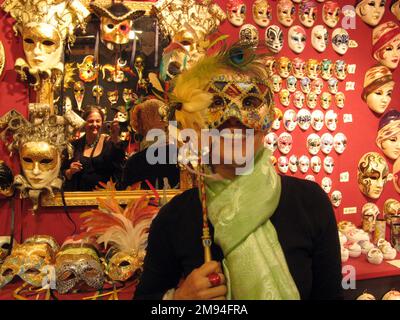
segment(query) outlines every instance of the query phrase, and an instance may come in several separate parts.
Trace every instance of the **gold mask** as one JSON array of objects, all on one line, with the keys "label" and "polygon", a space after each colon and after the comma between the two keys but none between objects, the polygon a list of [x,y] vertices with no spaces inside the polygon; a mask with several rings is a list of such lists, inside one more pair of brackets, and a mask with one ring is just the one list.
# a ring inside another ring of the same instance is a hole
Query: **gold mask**
[{"label": "gold mask", "polygon": [[120,22],[107,17],[101,17],[101,38],[103,41],[110,42],[117,44],[125,44],[129,43],[130,39],[129,37],[132,30],[132,26],[133,24],[132,20],[124,20]]},{"label": "gold mask", "polygon": [[114,281],[125,281],[129,279],[136,274],[141,271],[145,254],[145,251],[142,251],[138,254],[129,253],[123,252],[117,252],[109,259],[106,272],[110,279]]}]

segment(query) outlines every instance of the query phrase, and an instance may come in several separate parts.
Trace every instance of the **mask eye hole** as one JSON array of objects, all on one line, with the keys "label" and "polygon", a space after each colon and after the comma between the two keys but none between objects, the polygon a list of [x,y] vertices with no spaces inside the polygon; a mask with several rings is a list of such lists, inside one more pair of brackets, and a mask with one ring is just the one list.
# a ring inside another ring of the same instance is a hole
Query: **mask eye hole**
[{"label": "mask eye hole", "polygon": [[13,275],[13,270],[9,268],[5,270],[2,274],[3,277],[5,277]]},{"label": "mask eye hole", "polygon": [[114,28],[114,24],[110,24],[112,23],[108,24],[107,23],[107,28],[112,29]]},{"label": "mask eye hole", "polygon": [[119,265],[119,267],[126,267],[132,265],[127,261],[126,260],[122,261]]},{"label": "mask eye hole", "polygon": [[10,248],[10,244],[9,243],[5,243],[0,247],[4,250],[8,250]]},{"label": "mask eye hole", "polygon": [[57,275],[57,279],[61,281],[65,281],[74,279],[75,277],[74,273],[73,273],[69,271],[65,271],[67,272],[63,272],[61,275]]},{"label": "mask eye hole", "polygon": [[120,30],[124,31],[128,28],[127,27],[126,25],[122,25],[118,28],[120,28]]},{"label": "mask eye hole", "polygon": [[33,160],[31,158],[25,157],[23,158],[24,162],[31,163],[33,163]]},{"label": "mask eye hole", "polygon": [[42,42],[44,44],[42,45],[49,46],[53,46],[55,43],[53,41],[49,40],[46,40]]},{"label": "mask eye hole", "polygon": [[34,44],[34,40],[30,38],[25,38],[24,41],[25,43],[30,44]]},{"label": "mask eye hole", "polygon": [[29,269],[26,271],[25,270],[25,274],[36,275],[40,274],[40,271],[36,269],[31,268]]},{"label": "mask eye hole", "polygon": [[212,108],[216,108],[221,107],[225,105],[225,102],[223,98],[219,96],[214,96],[213,98],[213,102],[211,106]]},{"label": "mask eye hole", "polygon": [[260,99],[256,97],[248,96],[250,97],[246,97],[243,101],[243,106],[246,108],[256,108],[260,106],[262,102],[261,99]]},{"label": "mask eye hole", "polygon": [[54,160],[50,159],[43,159],[39,162],[42,164],[48,164],[52,162]]}]

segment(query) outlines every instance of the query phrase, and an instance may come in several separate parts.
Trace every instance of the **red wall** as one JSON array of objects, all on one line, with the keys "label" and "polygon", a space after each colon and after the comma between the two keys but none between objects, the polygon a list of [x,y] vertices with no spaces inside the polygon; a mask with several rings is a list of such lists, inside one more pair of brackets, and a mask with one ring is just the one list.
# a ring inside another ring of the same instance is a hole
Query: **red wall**
[{"label": "red wall", "polygon": [[[358,42],[358,48],[349,50],[346,55],[342,57],[336,54],[330,45],[324,53],[318,53],[311,47],[311,29],[307,30],[307,46],[301,57],[305,60],[309,58],[315,58],[319,60],[326,58],[333,60],[342,59],[349,64],[357,64],[356,74],[350,75],[344,81],[339,83],[339,91],[345,92],[346,98],[345,108],[341,110],[334,106],[332,107],[339,115],[339,123],[336,132],[343,132],[348,138],[347,150],[339,157],[334,151],[330,154],[335,160],[335,170],[330,176],[333,182],[332,190],[340,190],[343,195],[342,205],[335,210],[338,221],[346,219],[356,223],[360,223],[361,207],[370,200],[363,196],[357,186],[357,165],[361,156],[368,151],[375,151],[381,153],[375,142],[379,118],[372,113],[361,98],[364,75],[367,69],[376,64],[371,54],[371,48],[372,28],[366,25],[357,17],[355,30],[348,30],[350,37]],[[13,108],[26,115],[29,96],[27,85],[18,82],[16,74],[13,68],[16,58],[23,56],[22,45],[20,38],[14,36],[12,29],[12,19],[1,12],[0,17],[0,40],[4,43],[6,54],[6,68],[3,78],[0,82],[0,116]],[[29,201],[21,201],[15,198],[16,224],[16,236],[18,241],[22,232],[22,238],[35,234],[51,234],[60,242],[73,232],[73,226],[61,208],[48,209],[43,207],[34,217],[29,210],[30,206]],[[298,155],[304,154],[310,156],[307,151],[305,143],[307,136],[314,131],[310,129],[304,132],[297,128],[292,133],[294,140],[294,146],[289,156],[293,153]],[[0,200],[0,235],[9,234],[10,212],[7,200]],[[380,198],[375,202],[382,211],[384,201],[389,198],[400,198],[394,189],[392,182],[388,182]],[[397,104],[400,98],[400,75],[399,68],[392,73],[397,84],[393,94],[391,107],[399,108]],[[226,20],[220,27],[220,32],[231,34],[230,41],[237,41],[239,28],[234,27]],[[17,174],[19,170],[16,157],[9,159],[5,149],[2,145],[0,158],[5,160]],[[287,44],[287,28],[282,27],[285,36],[284,49],[279,53],[292,59],[297,56],[289,48]],[[79,224],[78,213],[90,208],[70,208],[73,219]],[[246,23],[254,24],[251,13],[251,6],[253,1],[245,0],[248,8]],[[339,182],[339,174],[346,171],[350,173],[350,181],[346,183]],[[352,81],[356,82],[355,91],[344,91],[345,81]],[[388,8],[390,3],[386,3],[387,8],[382,22],[395,19]],[[357,213],[350,215],[343,215],[343,209],[349,207],[357,207]],[[322,3],[318,3],[317,24],[323,24],[322,17]],[[276,1],[270,1],[273,8],[273,24],[279,25],[276,14]],[[343,123],[343,113],[349,113],[353,115],[353,123]],[[314,174],[319,184],[325,175],[322,169],[319,174]],[[259,28],[260,34],[260,43],[263,43],[265,29]],[[226,1],[222,0],[215,1],[224,9]],[[351,4],[345,1],[338,1],[340,5]],[[317,134],[321,135],[328,130],[324,128]],[[387,159],[391,171],[393,162]],[[304,177],[304,174],[296,173],[297,177]],[[300,24],[297,17],[294,24]],[[323,153],[317,154],[323,159]],[[291,104],[290,108],[297,110]],[[331,36],[332,30],[328,28]],[[276,158],[280,155],[277,151]]]}]

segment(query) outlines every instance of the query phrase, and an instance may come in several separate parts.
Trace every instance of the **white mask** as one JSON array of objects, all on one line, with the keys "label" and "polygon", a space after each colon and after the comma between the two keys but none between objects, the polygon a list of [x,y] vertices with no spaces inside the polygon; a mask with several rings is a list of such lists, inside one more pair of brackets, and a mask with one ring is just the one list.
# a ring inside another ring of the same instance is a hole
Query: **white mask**
[{"label": "white mask", "polygon": [[333,136],[329,133],[324,133],[321,137],[321,149],[324,154],[328,154],[332,151],[333,145]]},{"label": "white mask", "polygon": [[283,154],[287,154],[291,151],[293,142],[292,137],[289,133],[285,132],[282,132],[278,138],[278,147],[279,151]]},{"label": "white mask", "polygon": [[340,92],[338,92],[335,96],[335,103],[338,108],[343,108],[344,106],[345,101],[345,97],[344,93]]},{"label": "white mask", "polygon": [[308,93],[306,99],[307,106],[311,109],[314,109],[316,107],[317,103],[317,95],[316,93],[311,91],[311,92]]},{"label": "white mask", "polygon": [[281,51],[283,47],[283,35],[282,31],[280,27],[276,25],[271,25],[266,29],[265,34],[265,43],[268,49],[273,53],[277,53]]},{"label": "white mask", "polygon": [[305,109],[301,109],[297,114],[297,120],[299,127],[303,130],[308,130],[311,124],[311,114],[309,110]]},{"label": "white mask", "polygon": [[331,174],[333,172],[334,166],[334,159],[332,157],[328,156],[326,157],[325,158],[323,164],[325,172],[329,174]]},{"label": "white mask", "polygon": [[286,85],[288,90],[292,93],[296,91],[297,79],[292,75],[290,75],[286,80]]},{"label": "white mask", "polygon": [[289,162],[289,169],[292,173],[296,173],[298,169],[298,160],[296,155],[292,155],[291,157],[290,155]]},{"label": "white mask", "polygon": [[301,109],[303,107],[305,99],[305,94],[300,91],[296,91],[294,95],[294,98],[293,103],[295,107]]},{"label": "white mask", "polygon": [[324,26],[320,25],[316,25],[312,30],[311,39],[312,45],[315,50],[320,53],[325,51],[328,44],[328,32],[327,30]]},{"label": "white mask", "polygon": [[321,160],[319,156],[313,156],[310,161],[310,165],[313,172],[315,173],[319,173],[321,169],[322,164]]},{"label": "white mask", "polygon": [[291,109],[287,110],[286,110],[283,117],[283,123],[286,130],[290,132],[294,130],[296,128],[297,124],[297,115],[295,111]]},{"label": "white mask", "polygon": [[316,131],[320,131],[322,128],[324,124],[324,115],[322,111],[318,110],[314,110],[311,115],[311,125]]},{"label": "white mask", "polygon": [[278,159],[278,167],[279,171],[283,173],[287,173],[289,165],[288,160],[286,156],[280,156]]},{"label": "white mask", "polygon": [[345,135],[342,133],[337,133],[334,138],[334,147],[335,151],[339,154],[341,154],[345,151],[347,143],[347,139]]},{"label": "white mask", "polygon": [[332,34],[332,46],[335,52],[339,54],[339,55],[343,55],[347,52],[349,45],[349,35],[347,31],[345,29],[341,28],[335,28]]},{"label": "white mask", "polygon": [[332,180],[328,177],[324,177],[321,182],[321,186],[323,190],[327,193],[329,193],[332,187]]},{"label": "white mask", "polygon": [[227,14],[229,22],[233,25],[237,27],[239,27],[243,25],[246,17],[246,6],[242,0],[228,0],[227,5]]},{"label": "white mask", "polygon": [[321,147],[321,140],[319,136],[317,134],[313,133],[307,137],[307,148],[309,152],[311,155],[315,155],[320,151]]},{"label": "white mask", "polygon": [[284,106],[289,106],[290,102],[290,94],[289,90],[285,89],[282,89],[279,93],[279,97],[280,103]]},{"label": "white mask", "polygon": [[264,147],[267,148],[273,152],[277,149],[278,143],[278,137],[275,133],[271,132],[267,134],[264,139]]},{"label": "white mask", "polygon": [[337,113],[336,113],[332,110],[328,110],[325,115],[325,124],[327,128],[331,131],[335,131],[337,127],[338,117]]},{"label": "white mask", "polygon": [[272,90],[276,93],[280,91],[282,87],[282,78],[278,75],[273,75],[272,78]]},{"label": "white mask", "polygon": [[289,30],[288,35],[288,41],[290,49],[296,53],[300,54],[304,51],[306,43],[306,39],[307,39],[305,30],[301,27],[297,25],[296,26],[292,26]]},{"label": "white mask", "polygon": [[320,98],[321,106],[325,110],[330,108],[332,97],[330,93],[328,92],[323,92]]},{"label": "white mask", "polygon": [[299,168],[300,172],[305,173],[308,171],[309,167],[309,158],[307,156],[303,155],[299,158]]},{"label": "white mask", "polygon": [[240,28],[239,35],[240,42],[245,45],[249,45],[255,48],[258,46],[259,42],[259,36],[258,29],[254,26],[250,24],[245,24]]},{"label": "white mask", "polygon": [[335,207],[339,207],[341,203],[342,199],[342,193],[340,191],[336,190],[332,192],[331,197],[331,201],[333,206]]},{"label": "white mask", "polygon": [[253,19],[258,26],[262,27],[267,27],[270,22],[272,18],[271,6],[270,6],[266,0],[255,0],[252,7],[253,15]]}]

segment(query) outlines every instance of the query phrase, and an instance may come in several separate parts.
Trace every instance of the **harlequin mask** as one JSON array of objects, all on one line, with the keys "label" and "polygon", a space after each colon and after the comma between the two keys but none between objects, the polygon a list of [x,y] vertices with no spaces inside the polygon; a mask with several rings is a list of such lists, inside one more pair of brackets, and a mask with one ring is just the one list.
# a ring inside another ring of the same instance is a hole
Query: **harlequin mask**
[{"label": "harlequin mask", "polygon": [[315,59],[308,59],[306,65],[306,73],[308,78],[312,80],[315,80],[318,76],[320,72],[320,67],[318,61]]},{"label": "harlequin mask", "polygon": [[276,133],[271,132],[267,134],[264,139],[264,147],[267,148],[273,152],[277,149],[278,143],[278,137],[276,134]]},{"label": "harlequin mask", "polygon": [[286,84],[287,88],[289,91],[290,92],[295,92],[296,90],[297,81],[296,77],[295,77],[291,75],[286,79]]},{"label": "harlequin mask", "polygon": [[240,28],[239,35],[240,42],[244,45],[248,45],[254,47],[254,48],[258,46],[259,40],[259,36],[258,29],[254,26],[250,24],[245,24]]},{"label": "harlequin mask", "polygon": [[85,87],[83,82],[81,81],[76,81],[74,84],[74,89],[73,87],[74,95],[78,108],[78,110],[81,110],[82,106],[82,104],[85,92]]},{"label": "harlequin mask", "polygon": [[293,142],[292,137],[289,133],[285,132],[284,132],[280,134],[278,138],[278,147],[279,151],[283,154],[287,154],[291,151]]},{"label": "harlequin mask", "polygon": [[323,26],[322,25],[318,25],[314,27],[313,27],[311,35],[311,40],[313,48],[318,52],[323,52],[325,51],[328,44],[328,33],[327,29]]},{"label": "harlequin mask", "polygon": [[335,63],[334,73],[335,73],[336,78],[340,80],[344,80],[346,78],[347,74],[347,66],[345,62],[346,61],[341,60],[337,60]]},{"label": "harlequin mask", "polygon": [[270,22],[272,18],[272,9],[271,7],[266,0],[258,0],[254,1],[252,9],[253,13],[253,18],[256,24],[260,26],[261,27],[267,27]]},{"label": "harlequin mask", "polygon": [[320,151],[321,145],[321,140],[319,136],[317,134],[313,133],[307,137],[307,148],[309,152],[311,155],[315,155]]},{"label": "harlequin mask", "polygon": [[305,77],[300,80],[301,90],[305,93],[307,94],[308,93],[311,91],[311,82],[309,78],[307,77]]},{"label": "harlequin mask", "polygon": [[308,130],[311,124],[311,112],[306,109],[301,109],[297,114],[297,120],[299,127],[303,130]]},{"label": "harlequin mask", "polygon": [[315,22],[317,14],[317,4],[312,0],[305,0],[304,2],[303,0],[299,7],[299,17],[300,21],[305,27],[309,28],[313,26]]},{"label": "harlequin mask", "polygon": [[57,284],[56,282],[58,293],[63,294],[67,293],[75,289],[79,289],[81,285],[86,285],[89,287],[97,290],[103,288],[104,278],[103,268],[96,250],[92,245],[83,243],[71,243],[63,245],[63,246],[57,255],[55,269],[56,267]]},{"label": "harlequin mask", "polygon": [[300,172],[305,173],[308,171],[309,167],[309,158],[307,156],[303,155],[299,158],[299,168]]},{"label": "harlequin mask", "polygon": [[337,24],[339,20],[340,14],[340,8],[337,2],[331,1],[327,1],[323,6],[323,12],[322,17],[324,22],[328,27],[332,28],[336,27]]},{"label": "harlequin mask", "polygon": [[379,63],[391,69],[397,69],[400,59],[400,27],[396,23],[392,21],[387,22],[383,23],[374,28],[372,38],[373,49],[372,47],[373,56]]},{"label": "harlequin mask", "polygon": [[345,103],[345,97],[344,93],[340,92],[338,92],[335,96],[335,102],[337,107],[339,108],[343,108]]},{"label": "harlequin mask", "polygon": [[313,172],[315,173],[319,173],[321,169],[322,164],[321,160],[319,156],[313,156],[310,161],[310,166]]},{"label": "harlequin mask", "polygon": [[246,5],[245,5],[243,0],[228,0],[226,6],[228,19],[231,24],[237,27],[242,26],[244,23],[246,16]]},{"label": "harlequin mask", "polygon": [[337,127],[338,117],[337,113],[336,113],[332,110],[328,110],[325,115],[325,124],[327,128],[331,131],[335,131]]},{"label": "harlequin mask", "polygon": [[305,99],[305,94],[300,91],[296,91],[294,94],[294,100],[293,102],[295,107],[301,109],[303,107]]},{"label": "harlequin mask", "polygon": [[282,111],[278,108],[274,108],[274,120],[272,124],[272,129],[275,130],[279,130],[280,126],[280,121],[282,120],[283,116],[283,115]]},{"label": "harlequin mask", "polygon": [[385,159],[379,154],[375,152],[368,152],[362,156],[358,164],[358,183],[360,191],[366,196],[373,199],[378,199],[380,196],[386,183],[389,170],[388,165]]},{"label": "harlequin mask", "polygon": [[386,0],[375,0],[371,1],[367,0],[357,0],[356,3],[356,12],[359,17],[367,24],[371,26],[375,26],[378,25],[384,14]]},{"label": "harlequin mask", "polygon": [[331,191],[332,185],[332,180],[328,177],[324,177],[321,182],[321,186],[323,190],[327,193],[329,193]]},{"label": "harlequin mask", "polygon": [[265,36],[265,43],[268,49],[273,53],[277,53],[281,51],[283,47],[283,33],[280,27],[276,25],[271,25],[266,29]]},{"label": "harlequin mask", "polygon": [[298,79],[302,79],[305,75],[305,62],[300,58],[297,57],[293,59],[292,64],[293,75]]},{"label": "harlequin mask", "polygon": [[330,93],[332,94],[336,94],[338,91],[338,80],[335,78],[330,78],[328,81],[328,88]]},{"label": "harlequin mask", "polygon": [[342,133],[337,133],[334,137],[334,148],[335,150],[338,154],[342,154],[345,150],[347,145],[347,140],[346,136]]},{"label": "harlequin mask", "polygon": [[291,109],[287,110],[286,110],[283,117],[283,123],[286,130],[290,132],[294,130],[296,128],[297,124],[297,115],[295,111]]},{"label": "harlequin mask", "polygon": [[324,169],[326,173],[331,174],[332,174],[334,167],[334,159],[332,157],[328,156],[324,159],[323,163]]},{"label": "harlequin mask", "polygon": [[379,122],[378,132],[377,136],[376,141],[377,146],[382,150],[386,157],[396,161],[400,156],[400,112],[394,109],[392,109],[383,115]]},{"label": "harlequin mask", "polygon": [[286,156],[280,156],[278,159],[278,167],[279,171],[283,173],[287,173],[289,165],[288,160]]},{"label": "harlequin mask", "polygon": [[278,92],[281,90],[282,84],[282,78],[278,75],[273,75],[272,78],[272,86],[273,92],[277,93]]},{"label": "harlequin mask", "polygon": [[277,62],[278,69],[279,75],[283,78],[287,78],[290,74],[292,67],[292,65],[289,58],[285,57],[280,57]]},{"label": "harlequin mask", "polygon": [[311,90],[315,92],[317,95],[321,94],[324,84],[324,83],[321,78],[316,78],[316,79],[312,81],[311,88]]},{"label": "harlequin mask", "polygon": [[108,91],[107,93],[107,97],[111,104],[112,105],[116,104],[118,101],[118,90],[114,90],[112,91]]},{"label": "harlequin mask", "polygon": [[279,94],[280,103],[284,106],[289,106],[290,102],[290,92],[286,89],[284,89],[280,91]]},{"label": "harlequin mask", "polygon": [[307,106],[311,109],[314,109],[316,107],[317,103],[317,94],[314,92],[312,91],[308,93],[306,97],[306,102]]},{"label": "harlequin mask", "polygon": [[324,124],[324,113],[320,110],[314,110],[311,115],[311,125],[316,131],[320,131],[322,128]]},{"label": "harlequin mask", "polygon": [[321,137],[321,149],[324,154],[328,154],[332,151],[333,145],[333,136],[329,133],[324,133]]},{"label": "harlequin mask", "polygon": [[295,18],[295,7],[292,2],[293,1],[287,0],[279,0],[277,4],[277,10],[278,20],[283,26],[288,27],[292,26],[293,23]]},{"label": "harlequin mask", "polygon": [[328,80],[332,77],[333,73],[333,70],[332,61],[328,59],[323,59],[321,62],[321,75],[322,79],[327,80]]},{"label": "harlequin mask", "polygon": [[345,29],[341,28],[336,28],[332,33],[332,46],[335,52],[339,54],[339,55],[343,55],[347,52],[349,45],[350,38],[348,33]]},{"label": "harlequin mask", "polygon": [[307,38],[305,30],[301,27],[296,25],[297,26],[293,26],[289,29],[288,36],[288,41],[290,49],[294,52],[299,54],[303,52],[305,48],[306,40]]},{"label": "harlequin mask", "polygon": [[292,173],[296,173],[298,169],[298,160],[296,155],[291,155],[289,159],[289,169]]}]

